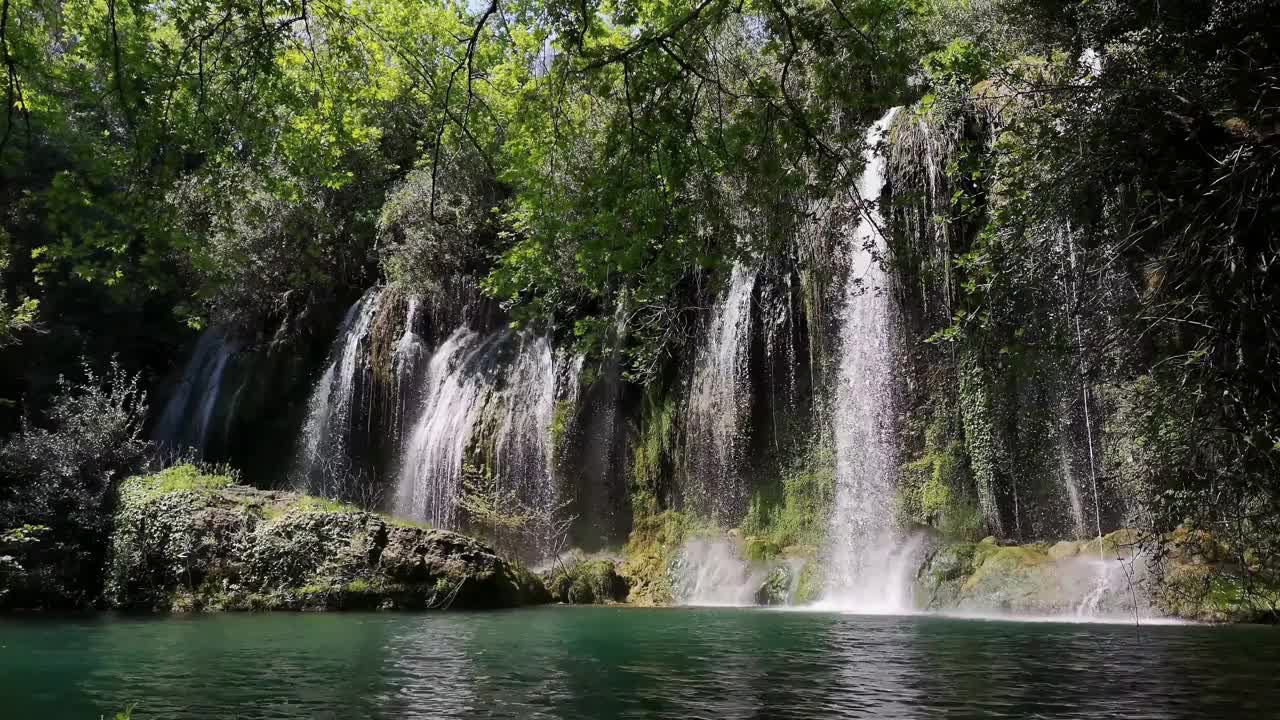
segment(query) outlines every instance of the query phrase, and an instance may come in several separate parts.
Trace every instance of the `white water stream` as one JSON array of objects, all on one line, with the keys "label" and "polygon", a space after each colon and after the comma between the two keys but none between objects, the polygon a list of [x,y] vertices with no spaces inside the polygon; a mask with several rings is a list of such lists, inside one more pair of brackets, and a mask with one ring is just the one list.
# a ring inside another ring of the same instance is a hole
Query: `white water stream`
[{"label": "white water stream", "polygon": [[851,238],[851,262],[841,323],[841,358],[834,398],[834,435],[836,450],[836,495],[827,551],[828,573],[821,607],[869,613],[891,613],[911,610],[911,579],[918,565],[922,543],[919,537],[906,537],[894,526],[897,468],[895,439],[892,435],[894,366],[887,280],[879,257],[886,250],[881,232],[884,222],[876,206],[884,185],[885,162],[881,149],[897,109],[882,117],[866,134],[865,169],[857,184],[861,212]]},{"label": "white water stream", "polygon": [[[481,455],[490,454],[495,480],[503,493],[514,493],[527,509],[544,515],[554,510],[560,497],[552,473],[550,433],[557,395],[556,365],[549,342],[544,337],[517,335],[504,331],[482,335],[464,327],[455,331],[432,355],[421,381],[421,402],[411,422],[400,460],[396,507],[397,513],[438,527],[457,528],[460,521],[459,500],[468,463],[478,463]],[[565,383],[577,384],[576,372],[561,373]],[[567,360],[575,369],[581,363]]]},{"label": "white water stream", "polygon": [[346,312],[330,354],[330,360],[313,390],[295,464],[296,472],[295,484],[310,488],[317,481],[316,474],[326,474],[330,461],[345,467],[354,424],[359,415],[356,405],[357,391],[368,387],[372,372],[369,356],[369,337],[372,324],[382,298],[383,288],[372,288]]},{"label": "white water stream", "polygon": [[739,264],[733,267],[730,285],[723,299],[717,306],[708,325],[702,345],[698,348],[686,406],[684,435],[686,474],[686,503],[696,512],[726,525],[736,523],[745,507],[746,489],[740,460],[744,448],[743,425],[750,410],[751,392],[749,357],[752,329],[751,304],[757,272]]}]

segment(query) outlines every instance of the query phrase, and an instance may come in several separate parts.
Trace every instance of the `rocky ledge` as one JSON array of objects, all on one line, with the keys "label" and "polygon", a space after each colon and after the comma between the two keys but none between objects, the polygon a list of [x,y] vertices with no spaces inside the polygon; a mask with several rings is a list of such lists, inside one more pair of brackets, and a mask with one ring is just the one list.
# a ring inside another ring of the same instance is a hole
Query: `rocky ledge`
[{"label": "rocky ledge", "polygon": [[170,611],[480,608],[502,608],[548,602],[550,598],[540,579],[517,564],[500,559],[486,544],[457,533],[397,521],[338,503],[289,492],[257,490],[232,483],[231,478],[202,474],[192,466],[179,466],[155,475],[129,479],[121,485],[106,581],[105,602],[114,608]]}]

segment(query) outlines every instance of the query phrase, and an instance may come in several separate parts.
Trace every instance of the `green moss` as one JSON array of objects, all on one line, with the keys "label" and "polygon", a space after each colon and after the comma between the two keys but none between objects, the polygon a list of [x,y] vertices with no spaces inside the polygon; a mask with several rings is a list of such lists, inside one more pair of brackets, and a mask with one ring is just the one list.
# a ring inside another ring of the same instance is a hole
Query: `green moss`
[{"label": "green moss", "polygon": [[630,602],[647,605],[663,605],[672,602],[673,592],[670,576],[670,567],[675,555],[690,537],[718,534],[719,530],[708,523],[676,511],[667,511],[658,514],[637,517],[624,551],[625,561],[621,572],[631,583]]},{"label": "green moss", "polygon": [[942,547],[935,554],[929,566],[929,571],[934,582],[944,582],[960,579],[969,575],[974,571],[975,566],[977,545],[970,543],[961,543]]},{"label": "green moss", "polygon": [[360,508],[352,504],[332,499],[305,495],[300,497],[292,508],[307,512],[323,512],[330,513],[361,512]]},{"label": "green moss", "polygon": [[1208,564],[1189,564],[1175,563],[1167,570],[1157,599],[1162,610],[1177,616],[1209,622],[1274,621],[1280,604],[1280,588],[1247,582],[1243,577],[1224,568]]},{"label": "green moss", "polygon": [[395,517],[382,513],[376,515],[390,526],[409,528],[421,530],[427,530],[434,529],[433,525],[427,522]]},{"label": "green moss", "polygon": [[614,561],[605,559],[571,561],[568,565],[559,567],[549,575],[546,585],[554,601],[575,604],[604,604],[627,600],[628,586],[625,580],[618,575]]},{"label": "green moss", "polygon": [[1082,545],[1080,549],[1080,555],[1097,557],[1102,556],[1109,558],[1132,555],[1140,541],[1139,533],[1132,529],[1123,528],[1105,535],[1101,538],[1095,538]]},{"label": "green moss", "polygon": [[656,515],[659,511],[658,495],[663,475],[663,468],[669,459],[674,440],[674,432],[677,407],[673,397],[663,396],[657,386],[652,386],[645,394],[645,405],[641,436],[633,451],[632,468],[629,491],[633,513],[637,515]]},{"label": "green moss", "polygon": [[906,523],[927,525],[937,528],[946,536],[965,539],[977,538],[982,521],[974,504],[966,495],[970,480],[964,444],[958,437],[958,421],[949,417],[944,410],[925,428],[925,448],[921,457],[902,466],[903,481],[899,489],[899,506],[900,520]]},{"label": "green moss", "polygon": [[746,551],[749,559],[756,561],[769,561],[782,555],[782,548],[799,545],[819,545],[824,539],[829,515],[834,498],[834,454],[830,447],[822,446],[791,466],[782,478],[780,497],[771,497],[767,492],[758,490],[754,495],[740,527],[746,538]]},{"label": "green moss", "polygon": [[749,536],[744,541],[745,556],[748,561],[755,563],[766,563],[776,559],[783,554],[782,548],[773,538]]},{"label": "green moss", "polygon": [[789,602],[792,583],[792,569],[786,565],[778,565],[771,569],[756,593],[755,600],[759,605],[770,606],[780,606],[785,605]]},{"label": "green moss", "polygon": [[795,604],[803,604],[817,601],[821,596],[825,579],[821,568],[816,560],[809,560],[802,567],[797,578],[795,594],[792,599]]},{"label": "green moss", "polygon": [[550,427],[550,436],[552,452],[557,454],[563,450],[567,434],[576,416],[576,405],[573,401],[566,399],[557,402],[554,407]]},{"label": "green moss", "polygon": [[1046,548],[1041,545],[997,546],[991,537],[974,547],[974,572],[964,584],[965,591],[975,589],[992,578],[1014,576],[1020,575],[1050,561]]}]

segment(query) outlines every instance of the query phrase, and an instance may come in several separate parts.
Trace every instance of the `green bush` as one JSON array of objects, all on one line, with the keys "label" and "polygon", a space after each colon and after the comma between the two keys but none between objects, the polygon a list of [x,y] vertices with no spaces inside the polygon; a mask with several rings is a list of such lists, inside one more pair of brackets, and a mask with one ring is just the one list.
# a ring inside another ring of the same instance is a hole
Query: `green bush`
[{"label": "green bush", "polygon": [[25,421],[21,429],[0,444],[0,530],[39,525],[48,528],[40,542],[26,543],[17,561],[26,572],[0,575],[0,585],[11,583],[0,602],[9,607],[70,607],[87,605],[97,599],[110,526],[111,508],[116,482],[140,466],[149,447],[141,432],[147,404],[136,375],[130,375],[113,365],[108,374],[100,376],[85,366],[85,380],[77,385],[63,378],[44,422]]}]

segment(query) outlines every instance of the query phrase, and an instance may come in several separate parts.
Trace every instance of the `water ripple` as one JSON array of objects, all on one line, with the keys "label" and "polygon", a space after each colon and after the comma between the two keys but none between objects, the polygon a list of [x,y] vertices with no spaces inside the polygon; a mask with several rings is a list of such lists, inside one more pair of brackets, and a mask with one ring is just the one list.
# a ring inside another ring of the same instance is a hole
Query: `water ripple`
[{"label": "water ripple", "polygon": [[242,615],[177,619],[0,620],[0,693],[6,717],[95,718],[137,701],[136,718],[372,718],[383,719],[562,718],[793,719],[823,717],[876,718],[1280,718],[1280,636],[1274,628],[1100,625],[977,621],[933,616],[863,616],[719,609],[549,608],[485,614],[359,615]]}]

